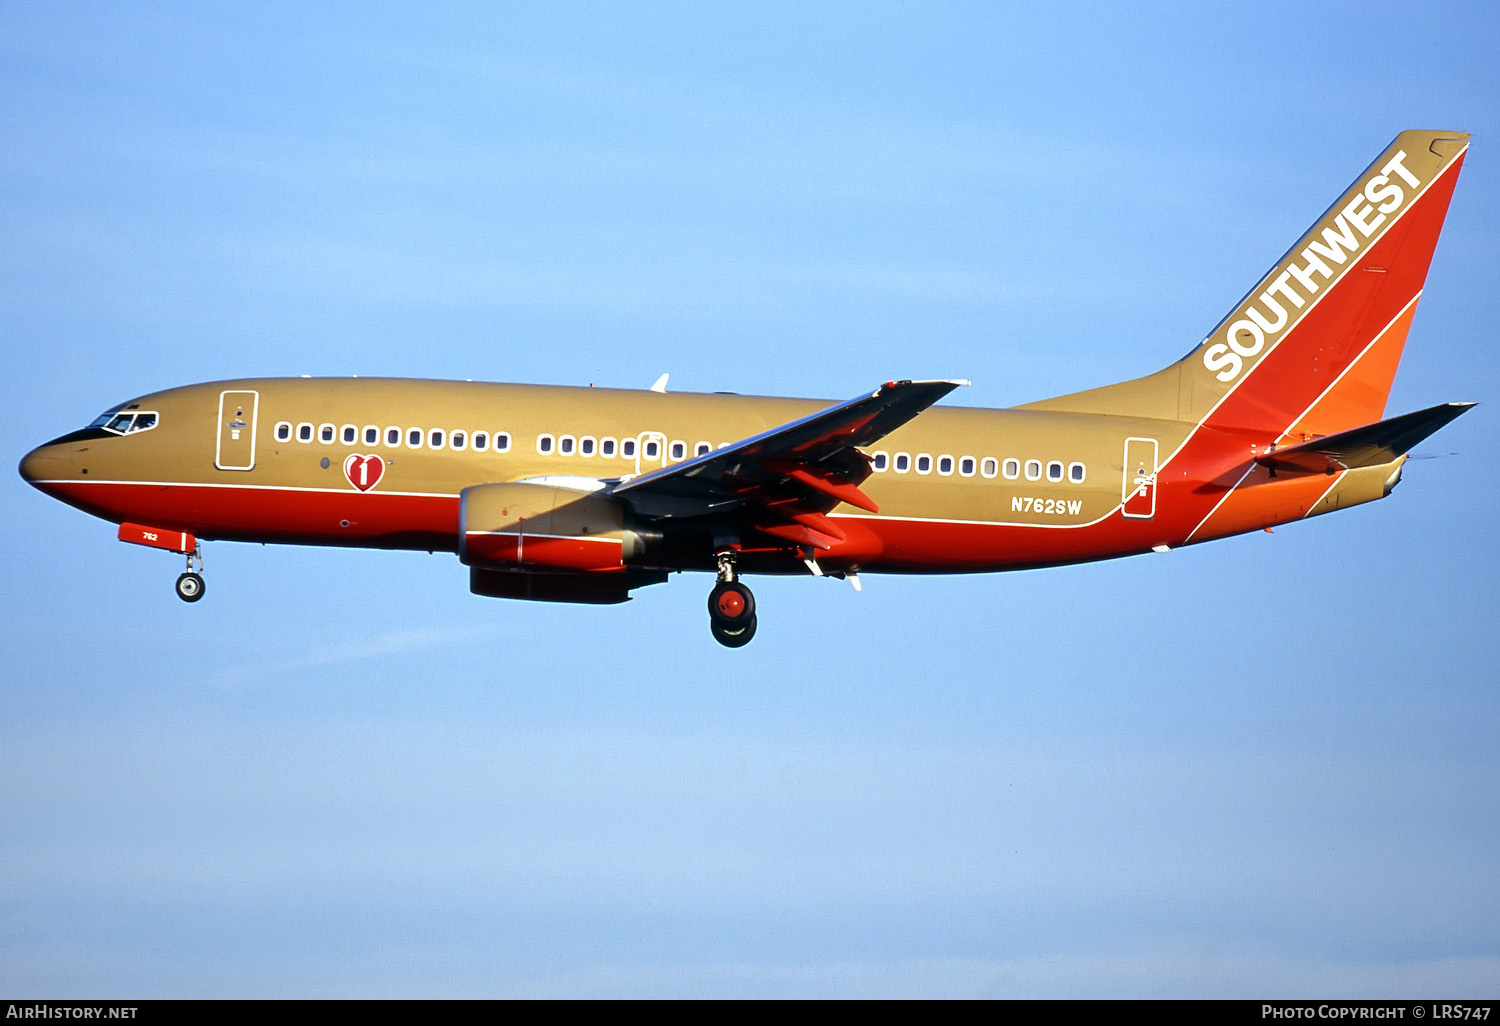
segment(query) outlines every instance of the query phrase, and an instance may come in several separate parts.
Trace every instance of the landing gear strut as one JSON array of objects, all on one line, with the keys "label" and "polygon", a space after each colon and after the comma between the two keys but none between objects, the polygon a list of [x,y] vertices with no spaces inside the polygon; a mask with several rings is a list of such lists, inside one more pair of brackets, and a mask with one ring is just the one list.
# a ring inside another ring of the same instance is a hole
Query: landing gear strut
[{"label": "landing gear strut", "polygon": [[[196,602],[202,598],[206,590],[205,582],[201,575],[202,561],[200,552],[196,548],[187,554],[187,570],[176,579],[175,589],[179,598],[186,602]],[[193,568],[196,559],[197,571]]]},{"label": "landing gear strut", "polygon": [[747,644],[754,636],[757,626],[754,598],[749,588],[738,581],[735,571],[735,554],[732,550],[717,554],[718,580],[710,593],[708,604],[711,632],[716,641],[727,647],[736,648]]}]

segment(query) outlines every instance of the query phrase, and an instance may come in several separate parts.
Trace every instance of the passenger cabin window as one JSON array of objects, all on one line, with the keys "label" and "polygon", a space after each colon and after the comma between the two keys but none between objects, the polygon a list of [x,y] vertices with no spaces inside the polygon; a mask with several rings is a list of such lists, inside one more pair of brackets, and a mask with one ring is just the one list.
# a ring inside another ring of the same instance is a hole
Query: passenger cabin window
[{"label": "passenger cabin window", "polygon": [[281,422],[276,425],[274,435],[276,440],[284,442],[290,440],[292,435],[292,426],[290,422]]},{"label": "passenger cabin window", "polygon": [[422,447],[423,433],[422,429],[418,428],[410,428],[407,433],[407,446],[414,449],[419,449]]},{"label": "passenger cabin window", "polygon": [[1085,466],[1081,463],[1075,462],[1070,464],[1069,475],[1072,482],[1077,483],[1082,483],[1085,479]]},{"label": "passenger cabin window", "polygon": [[563,435],[558,440],[558,449],[560,454],[566,456],[570,456],[574,454],[576,445],[576,439],[570,435]]},{"label": "passenger cabin window", "polygon": [[1004,461],[1003,468],[1003,476],[1009,480],[1013,480],[1020,476],[1020,464],[1018,460],[1014,458],[1009,458]]},{"label": "passenger cabin window", "polygon": [[1042,469],[1040,461],[1035,459],[1028,459],[1025,464],[1025,476],[1028,481],[1035,481],[1040,479],[1042,474]]},{"label": "passenger cabin window", "polygon": [[645,443],[644,450],[644,456],[648,459],[656,459],[661,455],[661,450],[659,441],[655,439],[650,439]]},{"label": "passenger cabin window", "polygon": [[511,443],[511,436],[506,432],[496,432],[494,436],[494,451],[502,453],[509,450]]},{"label": "passenger cabin window", "polygon": [[333,443],[335,435],[335,429],[334,425],[324,423],[320,428],[319,433],[320,441],[324,443]]},{"label": "passenger cabin window", "polygon": [[312,424],[304,422],[298,425],[298,438],[299,442],[308,443],[312,441],[314,428]]},{"label": "passenger cabin window", "polygon": [[488,433],[483,431],[477,431],[472,435],[471,442],[471,448],[475,451],[484,451],[488,449],[489,439]]},{"label": "passenger cabin window", "polygon": [[553,451],[554,445],[554,437],[549,434],[543,434],[538,437],[536,444],[537,452],[541,454],[549,454]]},{"label": "passenger cabin window", "polygon": [[451,450],[460,451],[466,449],[467,437],[465,432],[461,430],[456,430],[450,433],[449,443]]},{"label": "passenger cabin window", "polygon": [[587,457],[591,457],[595,455],[597,442],[593,437],[585,437],[579,439],[579,451],[581,456]]},{"label": "passenger cabin window", "polygon": [[607,437],[600,440],[600,456],[610,458],[616,456],[617,443],[615,438]]},{"label": "passenger cabin window", "polygon": [[894,455],[894,468],[897,473],[906,473],[910,468],[910,457],[909,453],[899,452]]},{"label": "passenger cabin window", "polygon": [[986,457],[981,461],[980,468],[980,472],[983,477],[990,479],[996,477],[998,470],[998,465],[997,460],[993,457]]},{"label": "passenger cabin window", "polygon": [[695,455],[701,456],[710,452],[712,448],[711,444],[705,441],[701,441],[695,447]]},{"label": "passenger cabin window", "polygon": [[952,456],[948,455],[940,455],[938,462],[938,470],[941,475],[951,475],[954,469],[954,461]]},{"label": "passenger cabin window", "polygon": [[671,444],[670,455],[671,460],[675,462],[684,459],[686,452],[686,446],[685,442],[679,441],[673,441]]},{"label": "passenger cabin window", "polygon": [[402,430],[398,427],[387,427],[385,437],[387,446],[394,447],[400,447]]},{"label": "passenger cabin window", "polygon": [[888,468],[889,464],[889,454],[883,451],[878,451],[873,454],[872,466],[875,471],[882,472]]},{"label": "passenger cabin window", "polygon": [[347,445],[353,445],[357,441],[358,433],[358,429],[353,425],[344,425],[341,431],[342,442]]},{"label": "passenger cabin window", "polygon": [[1062,463],[1057,461],[1050,461],[1047,466],[1047,476],[1049,481],[1059,482],[1063,480],[1064,476],[1064,468]]},{"label": "passenger cabin window", "polygon": [[974,476],[976,469],[976,462],[974,458],[970,456],[964,456],[960,459],[959,466],[959,471],[961,476],[970,477]]},{"label": "passenger cabin window", "polygon": [[916,469],[919,474],[927,474],[931,472],[932,466],[932,457],[928,454],[918,454],[916,462]]},{"label": "passenger cabin window", "polygon": [[637,441],[634,439],[626,439],[621,442],[621,453],[623,457],[632,459],[636,456],[637,448]]},{"label": "passenger cabin window", "polygon": [[378,443],[379,437],[379,427],[371,425],[364,428],[363,433],[364,444],[369,445],[374,445]]},{"label": "passenger cabin window", "polygon": [[442,429],[434,429],[430,432],[429,439],[429,447],[436,450],[444,449],[445,433]]}]

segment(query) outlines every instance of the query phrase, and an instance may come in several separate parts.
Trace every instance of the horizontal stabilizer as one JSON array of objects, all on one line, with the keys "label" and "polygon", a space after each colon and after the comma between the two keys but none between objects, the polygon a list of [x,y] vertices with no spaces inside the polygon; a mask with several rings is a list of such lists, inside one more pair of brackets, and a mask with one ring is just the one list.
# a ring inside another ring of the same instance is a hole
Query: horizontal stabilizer
[{"label": "horizontal stabilizer", "polygon": [[1391,462],[1475,405],[1471,403],[1448,403],[1344,431],[1289,447],[1276,449],[1256,457],[1256,462],[1274,470],[1307,473],[1330,473]]}]

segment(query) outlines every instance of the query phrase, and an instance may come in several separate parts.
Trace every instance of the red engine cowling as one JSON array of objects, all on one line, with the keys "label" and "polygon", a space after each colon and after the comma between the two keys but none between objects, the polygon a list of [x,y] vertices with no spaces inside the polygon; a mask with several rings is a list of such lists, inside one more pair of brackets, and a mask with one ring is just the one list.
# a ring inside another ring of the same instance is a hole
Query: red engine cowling
[{"label": "red engine cowling", "polygon": [[482,484],[465,489],[461,495],[459,553],[462,563],[476,567],[582,572],[624,572],[626,559],[631,555],[636,537],[624,527],[624,508],[618,501],[598,493],[541,482]]}]

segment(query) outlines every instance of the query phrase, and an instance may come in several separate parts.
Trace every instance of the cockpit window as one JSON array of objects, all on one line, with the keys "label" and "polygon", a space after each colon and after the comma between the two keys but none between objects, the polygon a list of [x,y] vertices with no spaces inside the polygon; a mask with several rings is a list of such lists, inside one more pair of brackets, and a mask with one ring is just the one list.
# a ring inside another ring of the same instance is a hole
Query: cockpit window
[{"label": "cockpit window", "polygon": [[107,412],[95,420],[89,427],[100,428],[112,434],[123,435],[148,430],[158,426],[158,413],[149,411],[137,411],[133,412]]}]

